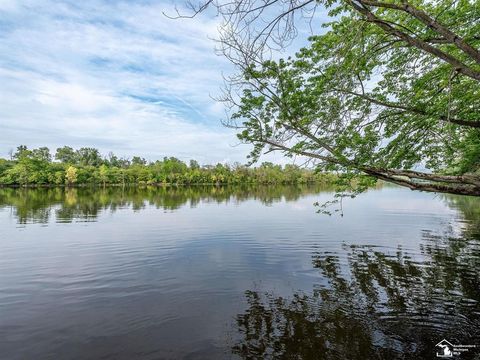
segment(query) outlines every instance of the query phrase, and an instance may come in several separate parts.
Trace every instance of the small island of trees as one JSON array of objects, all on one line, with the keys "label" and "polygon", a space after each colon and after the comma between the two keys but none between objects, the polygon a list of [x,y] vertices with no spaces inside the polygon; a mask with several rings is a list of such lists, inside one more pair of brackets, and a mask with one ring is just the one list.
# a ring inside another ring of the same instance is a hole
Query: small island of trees
[{"label": "small island of trees", "polygon": [[68,146],[58,148],[53,157],[48,147],[30,149],[22,145],[17,147],[16,151],[11,153],[10,159],[0,159],[0,186],[39,186],[120,185],[164,185],[171,184],[182,185],[205,184],[276,184],[327,183],[333,182],[335,178],[334,174],[320,173],[291,164],[283,166],[265,162],[255,168],[242,165],[237,163],[232,165],[222,164],[201,166],[196,160],[190,160],[188,164],[174,157],[165,157],[161,160],[147,162],[143,157],[135,156],[130,159],[120,158],[111,152],[107,157],[102,156],[98,149],[85,147],[76,150]]}]

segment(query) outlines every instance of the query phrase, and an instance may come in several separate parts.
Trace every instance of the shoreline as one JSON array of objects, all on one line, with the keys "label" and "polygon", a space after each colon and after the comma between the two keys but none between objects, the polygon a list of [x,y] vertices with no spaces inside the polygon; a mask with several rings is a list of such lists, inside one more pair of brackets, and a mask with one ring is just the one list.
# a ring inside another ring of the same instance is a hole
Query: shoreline
[{"label": "shoreline", "polygon": [[259,183],[252,182],[232,183],[149,183],[141,184],[137,183],[119,184],[78,184],[74,185],[60,184],[31,184],[27,185],[9,184],[0,184],[0,188],[26,189],[45,188],[100,188],[137,187],[174,187],[197,186],[217,186],[215,187],[232,186],[252,185],[261,186],[278,186],[285,185],[283,186],[306,185],[333,185],[333,182],[329,181],[311,181],[309,182],[303,182]]}]

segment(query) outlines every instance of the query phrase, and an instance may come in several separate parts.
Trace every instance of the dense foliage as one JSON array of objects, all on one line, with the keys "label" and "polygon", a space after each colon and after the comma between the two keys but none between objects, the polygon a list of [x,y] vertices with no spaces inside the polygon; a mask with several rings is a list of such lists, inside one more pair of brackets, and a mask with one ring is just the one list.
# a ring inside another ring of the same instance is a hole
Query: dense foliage
[{"label": "dense foliage", "polygon": [[[383,1],[367,0],[273,1],[239,0],[216,6],[224,16],[226,24],[223,36],[224,53],[239,67],[241,74],[232,80],[226,99],[234,108],[230,124],[240,130],[240,139],[253,145],[252,157],[255,161],[264,151],[280,151],[288,156],[301,155],[311,158],[322,170],[336,170],[346,173],[360,173],[414,189],[480,196],[480,2],[467,0],[411,1],[387,0]],[[298,33],[294,29],[296,11],[313,12],[318,6],[324,11],[323,24],[318,23],[319,18],[312,18],[311,26],[314,33],[321,34],[310,38],[310,43],[294,56],[278,60],[269,60],[259,52],[274,34],[282,40]],[[272,14],[272,22],[258,20]]]},{"label": "dense foliage", "polygon": [[267,162],[256,168],[251,168],[236,164],[232,166],[222,164],[201,166],[195,160],[191,160],[188,165],[177,158],[171,157],[158,161],[148,163],[145,159],[136,156],[131,159],[121,159],[111,153],[105,159],[96,148],[82,148],[77,150],[67,147],[57,149],[54,162],[48,148],[44,147],[30,150],[25,146],[19,146],[10,160],[0,159],[0,185],[65,185],[150,184],[241,184],[245,183],[260,184],[288,184],[322,182],[330,182],[334,179],[333,175],[321,174],[293,165],[280,166]]}]

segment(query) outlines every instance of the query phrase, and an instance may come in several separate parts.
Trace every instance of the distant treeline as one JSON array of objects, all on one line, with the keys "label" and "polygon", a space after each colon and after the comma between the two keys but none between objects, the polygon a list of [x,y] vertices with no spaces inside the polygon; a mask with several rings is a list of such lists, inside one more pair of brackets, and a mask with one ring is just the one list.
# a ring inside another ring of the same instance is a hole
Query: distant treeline
[{"label": "distant treeline", "polygon": [[135,156],[131,159],[119,158],[112,153],[103,158],[98,149],[85,147],[77,150],[67,146],[57,149],[54,157],[46,146],[31,150],[22,144],[11,154],[10,159],[0,159],[0,185],[20,186],[41,185],[127,185],[131,184],[144,185],[176,184],[180,185],[197,184],[283,184],[328,183],[333,182],[336,177],[332,174],[323,174],[289,164],[284,167],[267,162],[262,163],[259,167],[247,167],[239,164],[229,165],[222,164],[201,166],[197,161],[191,159],[188,164],[174,157],[169,157],[153,162],[148,162],[143,158]]}]

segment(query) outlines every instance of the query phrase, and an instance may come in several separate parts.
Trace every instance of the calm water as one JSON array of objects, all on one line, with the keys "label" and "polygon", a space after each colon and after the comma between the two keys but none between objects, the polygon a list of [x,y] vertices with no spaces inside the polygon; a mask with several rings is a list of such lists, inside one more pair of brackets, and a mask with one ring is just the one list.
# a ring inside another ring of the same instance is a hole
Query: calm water
[{"label": "calm water", "polygon": [[[374,189],[354,200],[343,202],[344,217],[317,214],[313,202],[332,200],[329,190],[307,187],[234,188],[193,188],[113,189],[49,189],[27,190],[0,189],[0,359],[394,359],[434,359],[436,350],[435,344],[444,338],[455,344],[480,344],[480,199],[427,194],[391,187]],[[480,354],[480,349],[473,349],[459,358],[470,359]]]}]

